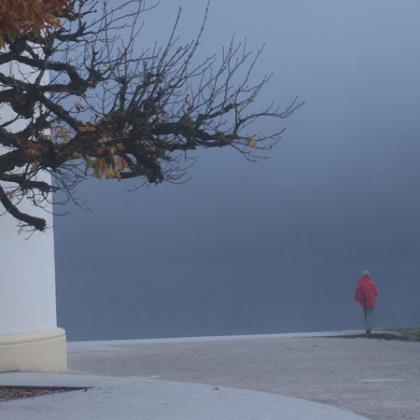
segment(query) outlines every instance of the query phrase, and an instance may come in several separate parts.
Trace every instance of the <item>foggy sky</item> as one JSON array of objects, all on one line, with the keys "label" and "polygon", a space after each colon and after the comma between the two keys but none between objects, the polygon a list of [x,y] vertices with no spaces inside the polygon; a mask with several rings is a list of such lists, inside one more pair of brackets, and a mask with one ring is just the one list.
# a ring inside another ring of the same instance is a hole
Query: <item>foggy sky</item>
[{"label": "foggy sky", "polygon": [[[257,77],[273,71],[273,80],[258,100],[261,106],[274,100],[285,107],[297,94],[307,103],[286,121],[263,121],[257,126],[261,131],[288,127],[283,139],[270,154],[270,159],[253,164],[231,149],[197,151],[197,161],[189,173],[191,179],[187,184],[151,186],[128,194],[121,183],[92,180],[80,186],[79,195],[93,211],[70,208],[70,215],[55,218],[56,268],[59,321],[72,338],[154,337],[313,330],[360,327],[360,313],[352,298],[354,284],[363,269],[370,269],[381,291],[375,320],[383,326],[419,324],[420,211],[419,173],[420,105],[420,28],[418,21],[420,6],[417,1],[309,0],[266,1],[212,0],[209,18],[199,56],[210,55],[228,43],[233,32],[256,50],[265,41],[266,46],[257,68]],[[165,42],[179,4],[183,9],[180,37],[186,41],[197,33],[204,12],[205,1],[162,0],[160,7],[147,15],[142,43]]]}]

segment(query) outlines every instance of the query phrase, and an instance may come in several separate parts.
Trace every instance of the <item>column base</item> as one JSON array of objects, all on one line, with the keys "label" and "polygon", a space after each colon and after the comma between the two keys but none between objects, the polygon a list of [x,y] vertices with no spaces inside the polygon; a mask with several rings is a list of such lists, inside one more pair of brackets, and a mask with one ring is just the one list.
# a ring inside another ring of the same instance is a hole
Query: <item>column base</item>
[{"label": "column base", "polygon": [[67,358],[66,337],[65,330],[58,328],[53,330],[24,334],[5,336],[0,336],[0,372],[11,371],[33,371],[52,372],[63,371],[67,369]]}]

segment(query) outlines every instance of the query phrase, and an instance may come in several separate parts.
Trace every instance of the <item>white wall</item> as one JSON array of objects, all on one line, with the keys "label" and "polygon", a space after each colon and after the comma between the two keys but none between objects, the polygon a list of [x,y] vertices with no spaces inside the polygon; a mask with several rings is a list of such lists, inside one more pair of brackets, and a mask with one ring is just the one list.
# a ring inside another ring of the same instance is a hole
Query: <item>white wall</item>
[{"label": "white wall", "polygon": [[[55,272],[54,265],[53,232],[52,228],[42,233],[35,232],[30,239],[26,239],[27,235],[17,233],[16,220],[7,214],[0,217],[0,335],[12,335],[37,331],[50,330],[56,328]],[[47,214],[49,223],[51,227],[51,216]]]},{"label": "white wall", "polygon": [[[45,232],[35,232],[28,240],[28,233],[19,234],[17,230],[17,222],[10,214],[5,214],[1,208],[0,223],[0,336],[11,335],[56,329],[56,313],[55,278],[52,218],[51,214],[40,209],[35,210],[30,202],[24,202],[20,209],[45,218],[49,227]],[[0,123],[14,114],[10,107],[2,105],[0,109]],[[25,121],[20,121],[12,127],[14,131],[25,126]],[[2,64],[0,71],[5,74],[10,71],[10,67]],[[19,71],[24,72],[25,68],[19,65]],[[43,174],[45,180],[49,174]],[[47,206],[47,210],[51,211],[51,206]],[[4,147],[0,152],[4,153]]]}]

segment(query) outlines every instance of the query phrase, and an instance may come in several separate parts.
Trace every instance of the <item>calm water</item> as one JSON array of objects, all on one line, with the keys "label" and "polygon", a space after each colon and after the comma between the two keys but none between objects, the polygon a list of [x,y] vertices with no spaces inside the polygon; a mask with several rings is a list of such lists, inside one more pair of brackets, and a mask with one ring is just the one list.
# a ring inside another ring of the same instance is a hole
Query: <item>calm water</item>
[{"label": "calm water", "polygon": [[[127,268],[104,272],[97,268],[82,272],[74,271],[61,274],[59,263],[57,285],[59,316],[59,324],[66,329],[70,340],[142,338],[265,333],[355,328],[361,327],[361,312],[352,299],[357,261],[306,261],[298,262],[289,260],[271,264],[252,264],[248,262],[230,265],[213,263],[197,266],[192,263],[174,265],[170,267],[172,275],[168,274],[168,267],[144,265],[140,268],[133,269]],[[419,262],[399,261],[378,261],[375,271],[380,290],[380,296],[375,316],[376,325],[381,327],[420,325],[419,284],[417,277]]]}]

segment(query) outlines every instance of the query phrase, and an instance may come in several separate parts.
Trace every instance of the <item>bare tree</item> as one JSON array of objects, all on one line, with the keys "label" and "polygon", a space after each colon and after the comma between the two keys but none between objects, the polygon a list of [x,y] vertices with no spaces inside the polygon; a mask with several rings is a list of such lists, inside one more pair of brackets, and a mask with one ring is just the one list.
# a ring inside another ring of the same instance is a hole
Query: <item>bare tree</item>
[{"label": "bare tree", "polygon": [[[30,198],[32,206],[42,207],[53,191],[65,192],[65,200],[72,200],[78,183],[90,176],[123,180],[138,177],[149,183],[174,182],[182,180],[187,169],[186,152],[199,148],[232,147],[248,159],[255,160],[278,141],[284,129],[271,133],[259,134],[252,131],[253,123],[261,118],[285,119],[302,104],[296,99],[284,110],[272,104],[259,110],[255,106],[256,97],[269,80],[269,75],[256,82],[252,82],[252,72],[261,51],[253,54],[244,43],[232,40],[220,57],[212,56],[198,63],[194,58],[202,37],[207,17],[207,9],[200,32],[190,43],[180,45],[176,36],[180,18],[179,13],[166,45],[142,49],[139,37],[143,14],[148,8],[144,0],[111,1],[74,0],[71,7],[63,12],[58,26],[39,31],[24,31],[11,39],[4,35],[5,45],[0,51],[0,107],[12,110],[9,117],[0,121],[0,201],[6,211],[15,217],[20,225],[43,231],[46,227],[45,219],[21,210],[19,203]],[[51,174],[52,183],[38,177],[43,171]]]}]

